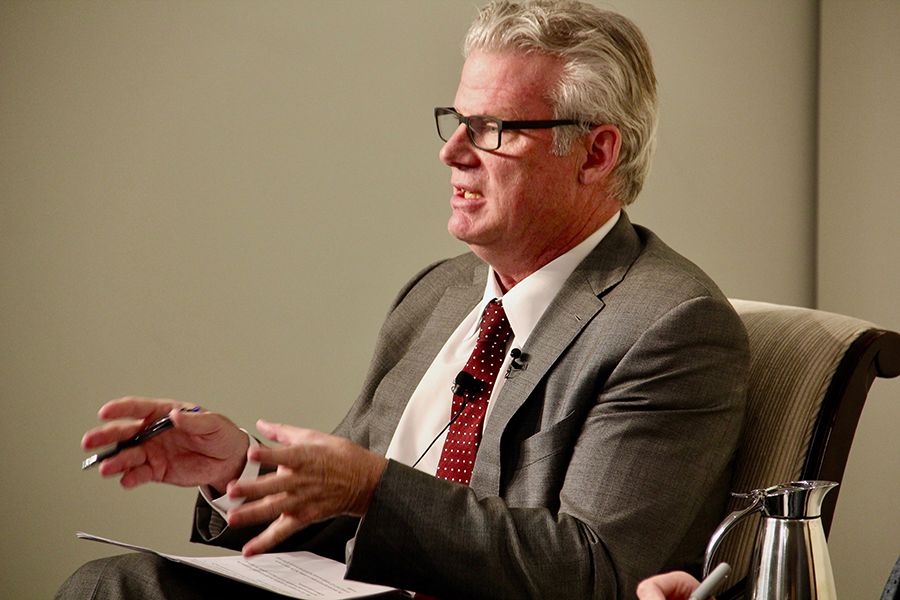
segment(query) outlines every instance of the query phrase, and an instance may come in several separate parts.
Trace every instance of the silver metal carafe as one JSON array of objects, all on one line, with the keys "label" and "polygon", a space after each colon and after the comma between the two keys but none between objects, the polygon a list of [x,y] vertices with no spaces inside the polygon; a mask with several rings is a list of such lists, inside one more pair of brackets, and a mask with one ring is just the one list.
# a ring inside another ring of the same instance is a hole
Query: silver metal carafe
[{"label": "silver metal carafe", "polygon": [[738,495],[753,500],[749,506],[730,515],[721,523],[712,536],[707,549],[704,567],[704,577],[713,565],[714,554],[723,536],[739,521],[751,513],[762,511],[755,547],[752,552],[744,600],[837,600],[832,569],[821,518],[821,507],[825,494],[839,484],[828,481],[796,481]]}]

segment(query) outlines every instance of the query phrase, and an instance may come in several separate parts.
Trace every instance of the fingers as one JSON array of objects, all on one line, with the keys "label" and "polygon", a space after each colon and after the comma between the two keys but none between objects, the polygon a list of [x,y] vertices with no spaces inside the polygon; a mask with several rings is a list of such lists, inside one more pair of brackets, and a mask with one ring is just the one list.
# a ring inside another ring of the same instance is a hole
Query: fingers
[{"label": "fingers", "polygon": [[699,586],[699,582],[692,576],[684,572],[675,571],[654,576],[642,581],[637,588],[637,595],[640,600],[687,600],[692,592]]},{"label": "fingers", "polygon": [[285,514],[299,519],[299,515],[294,514],[287,508],[293,503],[290,495],[285,493],[265,496],[258,500],[251,502],[247,502],[238,507],[228,510],[227,521],[230,527],[242,527],[259,523],[270,522]]},{"label": "fingers", "polygon": [[[667,600],[667,598],[659,588],[649,584],[641,583],[637,589],[637,594],[638,600]],[[674,596],[671,600],[677,600]]]},{"label": "fingers", "polygon": [[320,433],[313,430],[306,429],[280,424],[275,424],[262,420],[257,420],[257,429],[270,440],[286,445],[294,445],[309,441]]},{"label": "fingers", "polygon": [[118,421],[101,426],[90,430],[84,434],[81,444],[83,449],[87,450],[111,444],[123,440],[131,438],[144,428],[143,421],[139,420],[129,420],[125,421]]},{"label": "fingers", "polygon": [[289,519],[294,527],[293,531],[297,531],[314,523],[336,516],[341,511],[335,511],[332,502],[327,498],[318,497],[316,493],[301,486],[292,490],[277,492],[265,495],[259,499],[251,502],[247,502],[229,511],[227,515],[227,521],[230,527],[243,527],[259,523],[270,522],[280,519]]},{"label": "fingers", "polygon": [[169,400],[156,400],[133,397],[126,397],[106,403],[99,411],[99,418],[113,421],[88,431],[82,438],[82,447],[86,450],[129,439],[158,419],[168,414],[174,426],[189,435],[205,436],[216,433],[231,423],[220,415],[206,411],[200,411],[199,407]]},{"label": "fingers", "polygon": [[273,448],[263,446],[259,446],[250,450],[247,456],[251,459],[266,465],[275,466],[285,466],[290,468],[299,470],[310,466],[311,460],[319,455],[312,454],[312,452],[304,446],[297,445],[295,446],[285,446]]},{"label": "fingers", "polygon": [[323,474],[327,470],[333,472],[335,467],[340,468],[345,465],[339,464],[348,460],[347,452],[356,446],[344,438],[314,430],[279,424],[274,424],[261,420],[256,423],[259,430],[269,439],[283,445],[279,447],[260,446],[250,451],[249,458],[271,466],[281,465],[294,469],[316,469]]},{"label": "fingers", "polygon": [[160,400],[137,397],[124,397],[107,403],[100,409],[98,416],[105,420],[125,418],[152,420],[159,418],[177,408],[190,406],[186,404],[169,400]]},{"label": "fingers", "polygon": [[151,445],[138,445],[121,451],[117,454],[102,461],[98,468],[100,474],[105,478],[121,475],[120,484],[127,489],[152,481],[161,481],[166,471],[163,463],[158,456],[155,460],[153,454],[159,452]]},{"label": "fingers", "polygon": [[120,480],[120,485],[127,489],[131,489],[140,485],[153,481],[153,469],[149,464],[145,463],[131,469],[124,474]]},{"label": "fingers", "polygon": [[102,461],[98,468],[100,474],[104,477],[109,477],[117,475],[140,466],[147,462],[147,456],[146,449],[140,446],[136,446],[124,450],[113,456]]},{"label": "fingers", "polygon": [[238,527],[273,520],[280,515],[289,514],[306,525],[333,516],[336,501],[340,498],[324,493],[318,479],[289,469],[280,468],[277,473],[273,473],[245,482],[232,481],[228,486],[227,491],[229,498],[243,498],[248,501],[228,513],[228,521],[230,525]]},{"label": "fingers", "polygon": [[118,454],[101,462],[99,466],[99,473],[105,478],[121,475],[120,484],[127,489],[133,488],[145,483],[159,479],[144,447],[139,446],[124,450]]},{"label": "fingers", "polygon": [[177,408],[189,407],[190,405],[169,400],[156,400],[134,397],[126,397],[106,403],[98,413],[99,418],[106,420],[118,420],[90,430],[82,437],[82,446],[85,450],[111,444],[132,437],[152,422]]},{"label": "fingers", "polygon": [[259,535],[254,538],[245,544],[242,549],[242,553],[244,557],[248,557],[264,553],[275,547],[297,532],[303,529],[306,525],[296,518],[290,515],[282,515]]},{"label": "fingers", "polygon": [[252,480],[240,481],[233,481],[228,484],[226,492],[230,498],[242,498],[253,500],[279,493],[298,489],[303,483],[300,474],[288,469],[281,469],[277,472],[264,475]]},{"label": "fingers", "polygon": [[283,445],[275,448],[261,445],[251,449],[247,456],[252,460],[271,466],[284,466],[298,471],[313,468],[329,468],[328,462],[332,459],[333,445],[337,438],[318,431],[299,428],[287,425],[269,423],[260,419],[257,423],[258,430],[269,439]]}]

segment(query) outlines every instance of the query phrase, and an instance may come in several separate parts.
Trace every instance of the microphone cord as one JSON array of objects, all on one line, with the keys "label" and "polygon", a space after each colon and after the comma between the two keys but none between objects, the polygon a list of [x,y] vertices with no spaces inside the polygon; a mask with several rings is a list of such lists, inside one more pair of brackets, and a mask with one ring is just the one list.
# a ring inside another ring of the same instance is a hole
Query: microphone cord
[{"label": "microphone cord", "polygon": [[[470,390],[464,389],[472,382],[466,381],[460,381],[460,376],[467,372],[463,371],[457,377],[454,387],[454,396],[459,395],[463,398],[463,403],[461,407],[451,419],[435,437],[412,466],[414,469],[424,457],[431,449],[436,442],[449,428],[458,418],[464,410],[470,401]],[[473,381],[479,381],[475,378],[470,376]]]},{"label": "microphone cord", "polygon": [[[459,410],[435,437],[411,467],[414,468],[419,464],[424,457],[431,449],[438,439],[448,430],[461,414],[471,400],[470,393],[477,393],[484,382],[475,377],[463,369],[456,377],[452,389],[454,396],[460,395],[463,399],[463,403]],[[512,370],[520,370],[526,368],[527,355],[523,354],[519,348],[514,348],[509,352],[512,359],[506,373],[507,378]]]}]

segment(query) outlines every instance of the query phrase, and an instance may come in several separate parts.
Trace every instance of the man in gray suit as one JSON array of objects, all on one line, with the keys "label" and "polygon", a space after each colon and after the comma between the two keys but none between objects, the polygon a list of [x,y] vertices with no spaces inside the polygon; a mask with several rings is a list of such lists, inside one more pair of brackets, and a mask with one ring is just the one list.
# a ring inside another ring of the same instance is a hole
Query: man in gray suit
[{"label": "man in gray suit", "polygon": [[[347,560],[348,577],[444,598],[633,598],[639,580],[661,570],[696,567],[710,532],[721,517],[730,483],[730,467],[742,427],[748,360],[747,338],[737,315],[707,276],[645,229],[631,224],[623,210],[638,194],[649,169],[657,121],[657,86],[646,41],[630,20],[587,4],[562,2],[494,3],[483,9],[466,38],[464,68],[453,107],[435,109],[443,162],[451,168],[452,212],[448,227],[472,252],[425,268],[400,292],[383,325],[363,391],[333,435],[260,421],[259,431],[279,446],[259,445],[222,416],[209,412],[178,412],[186,403],[129,398],[106,404],[100,416],[116,420],[85,435],[84,447],[92,448],[130,437],[144,424],[171,411],[175,430],[104,461],[99,470],[131,487],[151,480],[202,487],[196,510],[194,540],[240,548],[246,556],[272,550],[307,549]],[[76,597],[86,587],[99,597],[208,597],[233,585],[150,557],[134,556],[91,563],[71,578],[59,597]],[[477,344],[484,308],[499,309],[512,332],[500,343],[498,375],[458,376]],[[461,483],[444,470],[459,427],[475,427],[472,460]],[[472,421],[467,411],[477,405],[482,413]]]}]

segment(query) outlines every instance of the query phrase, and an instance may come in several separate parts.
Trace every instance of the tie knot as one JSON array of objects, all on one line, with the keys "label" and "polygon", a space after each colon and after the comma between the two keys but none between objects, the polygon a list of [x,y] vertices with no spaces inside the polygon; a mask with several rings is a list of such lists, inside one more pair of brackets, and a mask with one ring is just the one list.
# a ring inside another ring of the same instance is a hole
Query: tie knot
[{"label": "tie knot", "polygon": [[511,333],[511,328],[501,302],[494,298],[486,307],[483,314],[480,327],[478,343],[505,344]]}]

